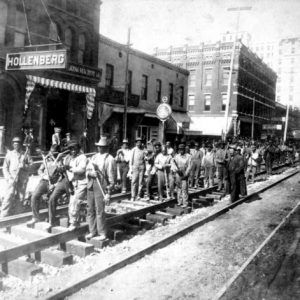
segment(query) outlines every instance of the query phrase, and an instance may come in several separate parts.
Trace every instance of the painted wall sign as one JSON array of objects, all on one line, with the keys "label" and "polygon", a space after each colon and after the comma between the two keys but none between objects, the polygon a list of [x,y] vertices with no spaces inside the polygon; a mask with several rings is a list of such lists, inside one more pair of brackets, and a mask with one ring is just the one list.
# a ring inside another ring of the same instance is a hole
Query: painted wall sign
[{"label": "painted wall sign", "polygon": [[5,70],[26,70],[49,69],[62,69],[66,68],[67,54],[66,50],[53,50],[51,51],[41,51],[29,52],[11,53],[7,53],[6,58],[6,63]]},{"label": "painted wall sign", "polygon": [[91,78],[96,79],[100,81],[101,79],[102,70],[100,69],[96,69],[92,68],[82,65],[71,63],[69,63],[68,66],[67,70],[73,73]]}]

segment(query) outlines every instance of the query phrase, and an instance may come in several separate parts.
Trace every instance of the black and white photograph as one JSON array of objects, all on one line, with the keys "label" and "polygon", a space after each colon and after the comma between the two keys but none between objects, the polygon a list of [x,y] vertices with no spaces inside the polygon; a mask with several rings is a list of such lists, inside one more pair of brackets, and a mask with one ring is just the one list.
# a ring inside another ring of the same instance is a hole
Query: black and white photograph
[{"label": "black and white photograph", "polygon": [[7,300],[230,300],[300,300],[300,0],[0,0],[0,299]]}]

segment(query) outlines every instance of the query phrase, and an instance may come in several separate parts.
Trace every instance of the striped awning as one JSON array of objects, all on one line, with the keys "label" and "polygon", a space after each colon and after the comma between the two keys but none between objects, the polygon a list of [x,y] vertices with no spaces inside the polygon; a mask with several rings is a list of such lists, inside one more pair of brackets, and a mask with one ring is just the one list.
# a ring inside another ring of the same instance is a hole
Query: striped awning
[{"label": "striped awning", "polygon": [[94,110],[95,102],[96,90],[93,88],[81,85],[61,81],[30,75],[26,75],[27,81],[26,89],[25,104],[25,113],[28,108],[29,99],[32,92],[35,86],[35,84],[38,84],[45,87],[49,87],[71,91],[77,93],[84,93],[86,94],[86,98],[87,118],[90,119],[92,118],[93,110]]}]

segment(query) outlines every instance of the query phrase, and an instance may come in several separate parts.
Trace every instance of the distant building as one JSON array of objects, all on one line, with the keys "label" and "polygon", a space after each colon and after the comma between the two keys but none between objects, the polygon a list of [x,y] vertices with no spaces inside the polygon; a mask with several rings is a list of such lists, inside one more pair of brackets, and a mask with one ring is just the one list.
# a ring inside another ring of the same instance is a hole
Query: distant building
[{"label": "distant building", "polygon": [[[165,125],[167,139],[175,140],[177,134],[181,134],[189,125],[190,119],[187,113],[187,103],[188,71],[157,58],[142,52],[131,48],[129,53],[128,107],[127,111],[128,119],[127,136],[132,145],[137,136],[142,137],[145,142],[152,140],[162,140],[162,124],[156,116],[157,107],[162,103],[162,96],[168,97],[168,103],[172,108],[172,115]],[[97,89],[97,100],[99,107],[99,119],[98,124],[102,133],[111,137],[114,136],[120,141],[124,136],[123,127],[126,54],[126,45],[121,44],[101,35],[99,45],[99,63],[98,67],[103,70],[103,75]]]},{"label": "distant building", "polygon": [[[182,47],[170,47],[166,49],[160,49],[156,48],[154,55],[159,58],[163,59],[180,67],[186,68],[190,72],[188,92],[188,109],[191,119],[190,130],[200,131],[202,135],[211,136],[220,136],[224,133],[225,115],[230,66],[233,42],[218,42],[211,44],[203,44],[191,46],[187,45]],[[254,132],[255,138],[259,138],[262,132],[263,124],[271,123],[271,118],[274,114],[275,106],[276,73],[269,67],[255,54],[241,42],[237,42],[235,52],[231,94],[230,97],[231,101],[229,109],[229,134],[235,135],[251,136],[252,117],[254,113]]]},{"label": "distant building", "polygon": [[285,38],[278,41],[254,43],[251,45],[251,49],[269,65],[278,75],[276,94],[276,101],[277,101],[285,105],[289,104],[291,106],[300,108],[300,37],[296,37],[292,38]]}]

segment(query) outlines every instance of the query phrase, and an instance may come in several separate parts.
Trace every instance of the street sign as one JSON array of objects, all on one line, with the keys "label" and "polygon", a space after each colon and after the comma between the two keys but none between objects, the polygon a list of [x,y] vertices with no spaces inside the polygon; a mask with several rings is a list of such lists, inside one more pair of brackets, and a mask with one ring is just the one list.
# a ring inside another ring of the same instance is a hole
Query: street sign
[{"label": "street sign", "polygon": [[157,108],[156,113],[158,117],[161,121],[165,121],[169,118],[172,113],[172,109],[170,105],[166,103],[164,103],[160,104]]},{"label": "street sign", "polygon": [[67,58],[67,54],[66,50],[52,50],[50,51],[41,51],[27,52],[11,53],[7,53],[6,58],[6,63],[5,70],[26,70],[49,69],[64,69],[66,66]]},{"label": "street sign", "polygon": [[262,127],[263,130],[282,130],[282,124],[263,124]]},{"label": "street sign", "polygon": [[169,102],[168,101],[168,97],[167,96],[163,96],[162,98],[162,102],[165,103]]}]

